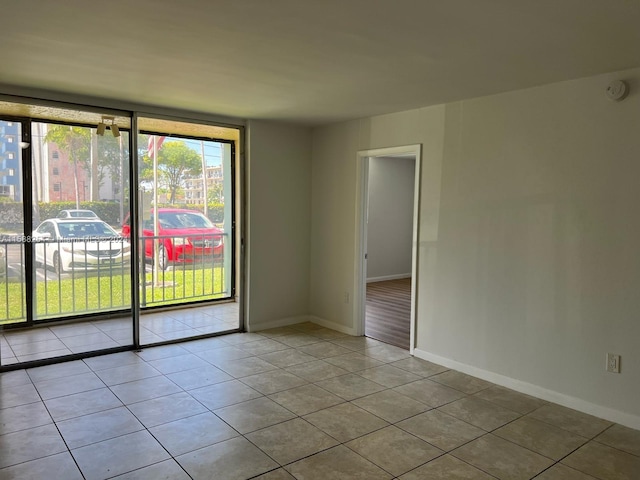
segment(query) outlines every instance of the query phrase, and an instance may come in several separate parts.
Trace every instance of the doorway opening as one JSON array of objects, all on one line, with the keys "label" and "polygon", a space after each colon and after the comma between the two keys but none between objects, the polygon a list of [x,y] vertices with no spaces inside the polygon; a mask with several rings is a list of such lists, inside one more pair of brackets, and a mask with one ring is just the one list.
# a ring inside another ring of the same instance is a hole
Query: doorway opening
[{"label": "doorway opening", "polygon": [[414,346],[415,327],[419,198],[420,145],[366,151],[358,153],[359,184],[358,195],[358,241],[357,248],[355,302],[357,325],[357,333],[412,351]]}]

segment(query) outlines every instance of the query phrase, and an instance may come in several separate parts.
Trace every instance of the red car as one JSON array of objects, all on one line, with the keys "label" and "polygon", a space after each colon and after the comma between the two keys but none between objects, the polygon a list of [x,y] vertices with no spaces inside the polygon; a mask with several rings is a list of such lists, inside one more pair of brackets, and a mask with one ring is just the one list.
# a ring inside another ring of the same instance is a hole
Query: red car
[{"label": "red car", "polygon": [[[158,215],[159,219],[158,238],[160,243],[159,258],[159,265],[162,270],[166,269],[170,263],[197,263],[209,262],[213,259],[221,258],[223,254],[223,231],[215,227],[211,221],[203,214],[194,210],[171,208],[158,208]],[[143,221],[143,236],[148,237],[154,237],[154,212],[152,209],[150,218]],[[147,238],[145,242],[145,254],[146,258],[153,260],[154,252],[154,238]],[[129,215],[122,226],[122,236],[130,237]]]}]

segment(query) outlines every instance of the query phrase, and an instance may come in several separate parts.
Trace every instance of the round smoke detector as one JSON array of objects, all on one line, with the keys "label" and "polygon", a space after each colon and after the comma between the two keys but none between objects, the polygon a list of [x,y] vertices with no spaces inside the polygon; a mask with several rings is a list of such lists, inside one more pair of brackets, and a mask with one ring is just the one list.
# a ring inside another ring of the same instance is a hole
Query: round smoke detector
[{"label": "round smoke detector", "polygon": [[619,101],[625,98],[628,92],[628,88],[627,84],[623,81],[619,80],[615,80],[610,83],[607,87],[605,92],[608,98],[612,100]]}]

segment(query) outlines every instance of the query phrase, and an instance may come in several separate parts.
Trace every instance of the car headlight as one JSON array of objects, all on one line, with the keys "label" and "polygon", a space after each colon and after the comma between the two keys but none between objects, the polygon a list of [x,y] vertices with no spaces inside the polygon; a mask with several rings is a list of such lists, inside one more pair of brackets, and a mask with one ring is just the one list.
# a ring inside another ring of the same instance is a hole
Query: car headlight
[{"label": "car headlight", "polygon": [[176,237],[172,239],[174,245],[178,246],[179,245],[186,245],[189,243],[187,239],[182,237]]}]

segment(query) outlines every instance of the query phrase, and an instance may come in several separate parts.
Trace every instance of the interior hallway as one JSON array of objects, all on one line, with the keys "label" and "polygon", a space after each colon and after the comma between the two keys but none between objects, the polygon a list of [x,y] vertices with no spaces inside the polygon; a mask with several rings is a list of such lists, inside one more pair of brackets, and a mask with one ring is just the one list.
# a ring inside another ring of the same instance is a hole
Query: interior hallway
[{"label": "interior hallway", "polygon": [[411,278],[400,279],[367,283],[366,295],[366,310],[365,333],[369,337],[409,350],[410,342],[411,282]]}]

